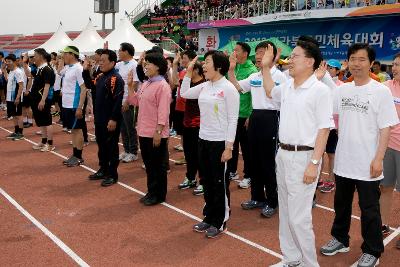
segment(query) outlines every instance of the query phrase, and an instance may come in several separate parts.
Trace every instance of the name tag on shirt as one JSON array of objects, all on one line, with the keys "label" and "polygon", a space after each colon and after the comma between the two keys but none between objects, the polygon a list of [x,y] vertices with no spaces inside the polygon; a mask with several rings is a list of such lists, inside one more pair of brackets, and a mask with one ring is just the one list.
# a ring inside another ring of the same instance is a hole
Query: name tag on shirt
[{"label": "name tag on shirt", "polygon": [[260,80],[250,80],[250,86],[255,87],[261,87],[262,85],[262,81]]}]

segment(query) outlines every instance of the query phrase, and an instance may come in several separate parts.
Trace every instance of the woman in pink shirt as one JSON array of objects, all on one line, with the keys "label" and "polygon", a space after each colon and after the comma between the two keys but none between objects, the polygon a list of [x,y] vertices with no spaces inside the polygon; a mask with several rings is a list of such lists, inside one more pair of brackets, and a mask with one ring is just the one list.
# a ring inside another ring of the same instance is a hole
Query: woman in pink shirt
[{"label": "woman in pink shirt", "polygon": [[[380,198],[382,222],[383,223],[382,230],[383,235],[387,235],[391,232],[388,223],[390,218],[392,203],[392,196],[395,186],[397,192],[400,192],[400,124],[391,129],[391,133],[387,150],[386,151],[383,163],[384,178],[381,182],[381,200]],[[399,118],[400,116],[400,53],[398,53],[394,59],[392,70],[394,79],[385,82],[384,84],[390,88]],[[397,240],[396,246],[400,249],[400,240]]]},{"label": "woman in pink shirt", "polygon": [[128,85],[130,89],[128,99],[129,103],[139,107],[137,130],[138,134],[142,158],[146,168],[148,193],[140,200],[145,206],[155,205],[165,201],[167,190],[167,179],[168,157],[168,146],[167,142],[169,135],[169,117],[171,98],[171,90],[169,85],[164,78],[168,68],[168,63],[161,54],[152,53],[145,56],[144,72],[149,79],[143,83],[140,89],[136,92],[132,91],[133,85],[131,74],[128,78]]}]

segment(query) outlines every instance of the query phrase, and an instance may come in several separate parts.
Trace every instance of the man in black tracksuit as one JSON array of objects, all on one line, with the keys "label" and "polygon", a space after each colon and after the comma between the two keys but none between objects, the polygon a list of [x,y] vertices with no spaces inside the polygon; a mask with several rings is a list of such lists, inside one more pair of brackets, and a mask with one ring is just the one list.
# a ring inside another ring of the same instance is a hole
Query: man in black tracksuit
[{"label": "man in black tracksuit", "polygon": [[100,169],[94,174],[89,176],[89,180],[97,180],[104,179],[101,186],[109,186],[118,182],[118,175],[117,170],[119,163],[119,150],[118,143],[120,132],[120,126],[122,117],[121,110],[124,87],[124,81],[114,68],[117,61],[117,57],[116,53],[110,50],[103,50],[100,61],[100,68],[102,72],[97,78],[95,84],[96,84],[95,121],[95,133],[98,146],[98,154]]}]

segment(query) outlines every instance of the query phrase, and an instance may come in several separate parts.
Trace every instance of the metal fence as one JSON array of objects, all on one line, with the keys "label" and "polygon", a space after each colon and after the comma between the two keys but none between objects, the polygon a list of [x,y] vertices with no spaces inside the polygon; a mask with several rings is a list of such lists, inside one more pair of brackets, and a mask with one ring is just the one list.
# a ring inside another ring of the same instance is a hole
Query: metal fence
[{"label": "metal fence", "polygon": [[235,4],[206,8],[202,7],[196,10],[190,10],[186,13],[188,22],[197,22],[217,20],[221,20],[253,17],[270,14],[285,12],[291,12],[304,10],[327,9],[333,9],[348,8],[387,4],[400,3],[400,0],[259,0],[255,0],[245,4]]}]

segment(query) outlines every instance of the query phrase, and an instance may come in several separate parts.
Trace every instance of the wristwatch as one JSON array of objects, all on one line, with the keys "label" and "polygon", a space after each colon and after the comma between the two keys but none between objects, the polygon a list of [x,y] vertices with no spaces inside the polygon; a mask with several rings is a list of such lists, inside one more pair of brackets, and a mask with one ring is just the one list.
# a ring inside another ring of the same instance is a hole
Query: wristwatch
[{"label": "wristwatch", "polygon": [[319,160],[312,159],[310,160],[313,165],[319,165]]}]

